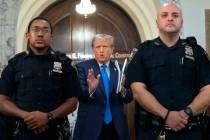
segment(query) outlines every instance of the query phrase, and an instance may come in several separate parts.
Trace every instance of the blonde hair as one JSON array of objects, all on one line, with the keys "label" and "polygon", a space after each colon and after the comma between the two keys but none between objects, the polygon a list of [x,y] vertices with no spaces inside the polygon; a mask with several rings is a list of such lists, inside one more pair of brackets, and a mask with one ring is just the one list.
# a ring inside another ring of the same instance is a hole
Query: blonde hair
[{"label": "blonde hair", "polygon": [[93,39],[92,42],[92,47],[93,47],[95,40],[107,40],[111,41],[111,47],[113,47],[114,37],[110,35],[106,34],[96,34]]}]

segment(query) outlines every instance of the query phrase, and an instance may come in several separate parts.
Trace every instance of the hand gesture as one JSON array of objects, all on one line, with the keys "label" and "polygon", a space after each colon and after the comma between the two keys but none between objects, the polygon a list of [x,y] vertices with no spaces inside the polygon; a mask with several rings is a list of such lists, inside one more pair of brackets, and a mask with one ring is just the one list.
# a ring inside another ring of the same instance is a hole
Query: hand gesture
[{"label": "hand gesture", "polygon": [[88,70],[87,81],[88,86],[89,90],[90,93],[94,92],[98,86],[100,79],[100,75],[97,75],[97,77],[94,76],[94,72],[92,68]]},{"label": "hand gesture", "polygon": [[178,131],[184,128],[185,128],[185,127],[188,122],[188,118],[186,114],[184,114],[184,111],[170,111],[170,112],[166,120],[166,124],[174,131]]}]

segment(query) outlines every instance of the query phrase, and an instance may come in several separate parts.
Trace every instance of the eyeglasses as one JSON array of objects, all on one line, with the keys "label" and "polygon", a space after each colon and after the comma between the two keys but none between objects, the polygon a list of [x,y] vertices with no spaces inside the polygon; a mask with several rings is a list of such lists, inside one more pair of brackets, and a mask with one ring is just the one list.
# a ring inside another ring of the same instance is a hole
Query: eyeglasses
[{"label": "eyeglasses", "polygon": [[42,32],[43,33],[49,33],[51,30],[48,28],[31,28],[30,31],[36,33]]}]

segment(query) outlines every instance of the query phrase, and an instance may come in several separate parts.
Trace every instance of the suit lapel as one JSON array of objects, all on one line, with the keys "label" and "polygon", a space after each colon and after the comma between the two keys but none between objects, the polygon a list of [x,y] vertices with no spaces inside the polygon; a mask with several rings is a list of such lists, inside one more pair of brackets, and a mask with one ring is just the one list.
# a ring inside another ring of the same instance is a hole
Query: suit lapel
[{"label": "suit lapel", "polygon": [[99,65],[95,59],[94,60],[94,66],[93,64],[94,67],[93,68],[95,75],[96,78],[99,73],[101,77],[100,80],[98,88],[100,94],[102,94],[102,97],[105,98],[106,98],[104,84],[103,85],[103,80],[101,75],[101,71]]},{"label": "suit lapel", "polygon": [[[118,82],[117,80],[118,72],[113,62],[111,60],[109,65],[110,75],[110,94],[112,94],[114,89],[114,92],[114,94],[117,87],[117,82]],[[99,66],[96,60],[92,61],[94,62],[93,67],[94,72],[95,74],[95,78],[99,73],[101,76],[101,71]],[[97,89],[101,91],[100,92],[104,98],[106,98],[105,91],[105,90],[102,77],[100,79],[99,85],[99,89]],[[111,98],[111,95],[110,96]]]}]

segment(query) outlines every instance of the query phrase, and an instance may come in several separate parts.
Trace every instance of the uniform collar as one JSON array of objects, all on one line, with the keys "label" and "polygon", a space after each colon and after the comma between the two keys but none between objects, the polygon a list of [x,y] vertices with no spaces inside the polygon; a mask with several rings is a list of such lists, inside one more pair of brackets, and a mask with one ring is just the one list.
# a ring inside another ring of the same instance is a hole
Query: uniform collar
[{"label": "uniform collar", "polygon": [[[26,51],[25,51],[27,56],[35,55],[33,53],[33,52],[29,46]],[[50,46],[47,51],[44,55],[55,54],[55,52]]]},{"label": "uniform collar", "polygon": [[98,62],[100,69],[102,65],[105,64],[109,70],[109,67],[110,61],[106,62],[108,63],[100,63]]},{"label": "uniform collar", "polygon": [[178,47],[181,46],[182,42],[183,41],[179,38],[175,44],[176,45],[174,45],[171,47],[167,47],[164,42],[159,38],[161,37],[158,37],[154,39],[154,46],[168,48],[169,49],[173,49]]}]

